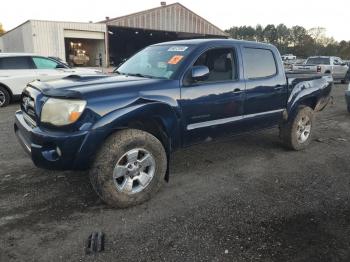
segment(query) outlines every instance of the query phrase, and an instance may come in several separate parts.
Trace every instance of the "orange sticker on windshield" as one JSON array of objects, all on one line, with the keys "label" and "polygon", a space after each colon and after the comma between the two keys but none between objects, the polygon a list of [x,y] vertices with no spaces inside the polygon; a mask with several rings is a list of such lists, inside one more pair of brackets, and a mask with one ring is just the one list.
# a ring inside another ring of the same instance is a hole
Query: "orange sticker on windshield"
[{"label": "orange sticker on windshield", "polygon": [[168,64],[172,64],[174,65],[181,61],[183,57],[184,56],[178,55],[174,55],[168,62]]}]

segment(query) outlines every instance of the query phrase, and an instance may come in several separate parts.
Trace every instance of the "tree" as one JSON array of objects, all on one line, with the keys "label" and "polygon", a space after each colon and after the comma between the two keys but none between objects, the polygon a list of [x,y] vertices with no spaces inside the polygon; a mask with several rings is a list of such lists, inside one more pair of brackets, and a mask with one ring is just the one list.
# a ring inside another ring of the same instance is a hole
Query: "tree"
[{"label": "tree", "polygon": [[280,24],[276,27],[277,39],[277,46],[282,53],[283,53],[287,52],[289,44],[290,36],[290,32],[289,28],[285,25],[284,24]]},{"label": "tree", "polygon": [[269,24],[264,28],[263,33],[265,41],[269,42],[270,43],[275,44],[277,41],[277,32],[276,28],[273,24]]},{"label": "tree", "polygon": [[290,33],[291,39],[291,43],[294,47],[299,46],[300,46],[305,38],[308,34],[307,35],[307,31],[304,27],[298,26],[293,26],[291,29],[291,35]]},{"label": "tree", "polygon": [[3,27],[2,23],[0,23],[0,35],[4,34],[5,32],[4,28]]},{"label": "tree", "polygon": [[225,31],[233,38],[271,43],[277,46],[281,53],[292,53],[297,56],[306,58],[306,57],[315,55],[338,56],[344,59],[350,59],[350,41],[344,41],[338,42],[334,40],[334,38],[326,36],[326,30],[321,27],[312,28],[308,30],[301,26],[296,25],[290,28],[283,24],[276,25],[270,24],[265,27],[259,24],[255,28],[250,26],[235,26]]},{"label": "tree", "polygon": [[259,23],[255,28],[256,35],[255,36],[255,40],[261,42],[265,41],[264,40],[263,28]]}]

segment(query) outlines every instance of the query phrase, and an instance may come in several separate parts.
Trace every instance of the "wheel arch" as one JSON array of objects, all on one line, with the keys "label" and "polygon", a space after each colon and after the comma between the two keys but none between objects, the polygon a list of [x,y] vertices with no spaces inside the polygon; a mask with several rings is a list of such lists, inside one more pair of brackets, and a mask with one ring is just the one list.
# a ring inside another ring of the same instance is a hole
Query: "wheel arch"
[{"label": "wheel arch", "polygon": [[13,100],[13,94],[10,88],[6,85],[1,82],[0,83],[0,87],[2,87],[6,89],[6,92],[7,90],[10,96],[10,102],[14,101]]},{"label": "wheel arch", "polygon": [[169,105],[162,103],[155,102],[146,104],[137,105],[115,111],[102,118],[94,125],[93,130],[103,130],[104,135],[102,140],[98,149],[108,137],[121,130],[128,129],[137,129],[149,133],[157,138],[164,146],[168,160],[168,165],[165,178],[168,182],[169,176],[169,164],[171,152],[181,145],[179,128],[180,124],[180,118],[173,108]]}]

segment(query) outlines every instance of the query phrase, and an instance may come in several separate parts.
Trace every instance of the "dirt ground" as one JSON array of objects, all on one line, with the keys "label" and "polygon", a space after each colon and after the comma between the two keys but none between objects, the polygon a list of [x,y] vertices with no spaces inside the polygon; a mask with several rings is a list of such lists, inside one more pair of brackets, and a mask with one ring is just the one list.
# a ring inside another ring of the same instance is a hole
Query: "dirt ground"
[{"label": "dirt ground", "polygon": [[[36,168],[17,142],[13,132],[14,113],[19,107],[17,103],[0,110],[0,261],[205,261],[306,261],[311,262],[350,261],[350,115],[346,110],[344,95],[345,85],[336,85],[333,91],[334,103],[316,116],[316,128],[313,141],[307,150],[300,152],[288,151],[280,143],[277,130],[271,130],[218,142],[211,142],[176,152],[172,159],[170,182],[150,201],[142,205],[122,210],[109,208],[98,199],[91,187],[86,172],[54,172]],[[106,233],[105,251],[96,255],[85,255],[84,243],[91,231],[101,230]]]}]

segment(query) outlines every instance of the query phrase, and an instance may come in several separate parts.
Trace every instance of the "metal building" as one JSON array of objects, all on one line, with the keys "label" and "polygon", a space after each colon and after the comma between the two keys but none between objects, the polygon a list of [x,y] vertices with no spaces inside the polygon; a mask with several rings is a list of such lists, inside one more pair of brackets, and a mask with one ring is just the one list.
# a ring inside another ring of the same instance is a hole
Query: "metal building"
[{"label": "metal building", "polygon": [[2,46],[2,52],[20,52],[33,53],[48,56],[58,57],[69,62],[69,51],[71,48],[72,43],[81,44],[89,55],[89,61],[85,64],[88,66],[97,66],[99,63],[99,59],[101,55],[104,64],[106,64],[106,24],[90,23],[60,22],[51,21],[29,20],[20,25],[1,36]]},{"label": "metal building", "polygon": [[107,24],[108,36],[108,42],[110,62],[116,65],[129,57],[137,51],[148,45],[160,42],[194,38],[226,38],[227,34],[217,27],[179,3],[167,5],[163,1],[160,7],[155,8],[124,16],[111,19],[107,18],[101,22]]},{"label": "metal building", "polygon": [[227,34],[214,25],[185,7],[179,3],[167,5],[163,1],[159,7],[128,15],[116,18],[110,19],[106,16],[106,20],[96,23],[84,23],[29,20],[4,34],[0,38],[0,50],[3,52],[23,52],[34,53],[42,55],[58,57],[64,60],[77,62],[79,60],[74,60],[78,55],[88,57],[81,65],[90,66],[98,66],[117,65],[141,49],[148,45],[155,43],[182,39],[197,38],[226,38]]}]

